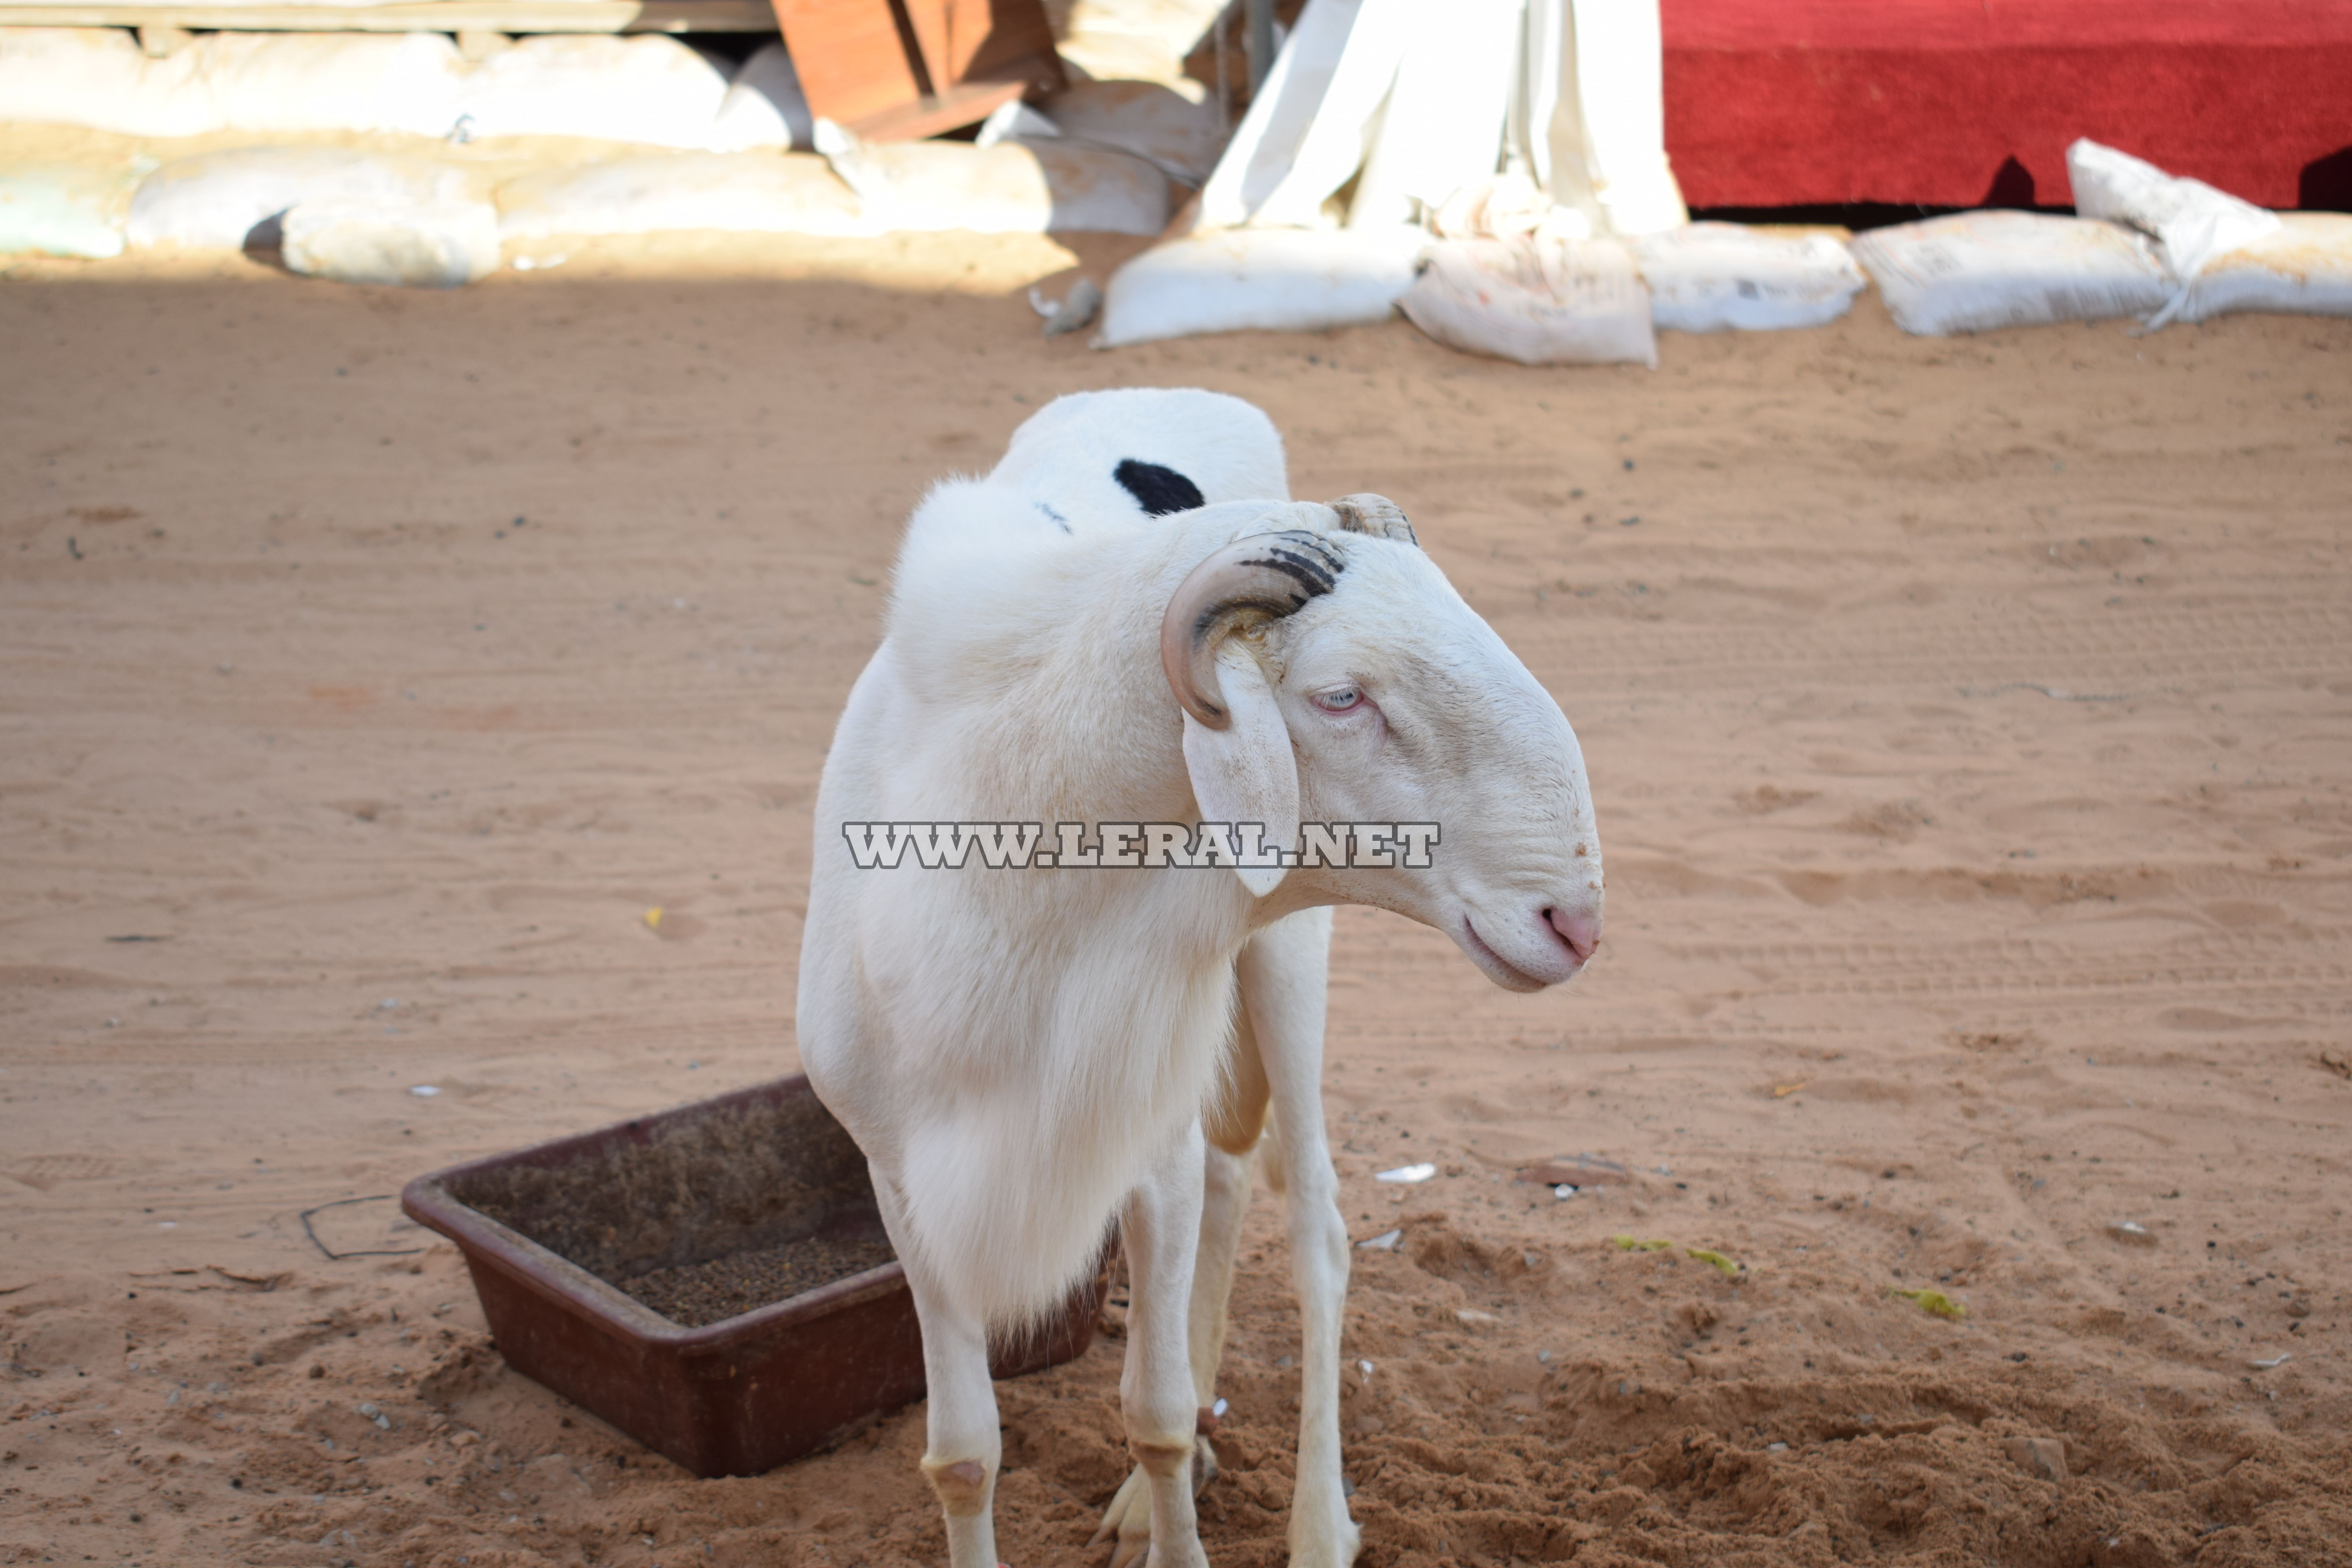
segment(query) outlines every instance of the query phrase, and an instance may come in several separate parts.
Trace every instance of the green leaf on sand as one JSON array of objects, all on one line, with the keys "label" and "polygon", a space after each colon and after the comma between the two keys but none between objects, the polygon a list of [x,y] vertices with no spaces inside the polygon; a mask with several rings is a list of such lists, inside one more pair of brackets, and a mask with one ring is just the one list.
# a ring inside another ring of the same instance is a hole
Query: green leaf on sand
[{"label": "green leaf on sand", "polygon": [[[1695,1247],[1679,1247],[1686,1256],[1713,1267],[1728,1277],[1736,1277],[1742,1272],[1743,1265],[1717,1251]],[[1664,1252],[1677,1249],[1680,1245],[1670,1239],[1661,1238],[1644,1239],[1627,1235],[1615,1235],[1611,1239],[1618,1248],[1631,1252]]]}]

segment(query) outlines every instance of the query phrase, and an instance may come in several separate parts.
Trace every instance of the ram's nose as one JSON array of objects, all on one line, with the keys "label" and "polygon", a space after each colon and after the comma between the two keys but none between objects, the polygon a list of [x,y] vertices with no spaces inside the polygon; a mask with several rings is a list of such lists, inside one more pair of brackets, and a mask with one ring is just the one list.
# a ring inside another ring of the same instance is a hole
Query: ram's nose
[{"label": "ram's nose", "polygon": [[1579,969],[1591,959],[1597,948],[1601,931],[1601,919],[1597,913],[1574,911],[1553,906],[1542,911],[1545,922],[1573,956],[1575,966]]}]

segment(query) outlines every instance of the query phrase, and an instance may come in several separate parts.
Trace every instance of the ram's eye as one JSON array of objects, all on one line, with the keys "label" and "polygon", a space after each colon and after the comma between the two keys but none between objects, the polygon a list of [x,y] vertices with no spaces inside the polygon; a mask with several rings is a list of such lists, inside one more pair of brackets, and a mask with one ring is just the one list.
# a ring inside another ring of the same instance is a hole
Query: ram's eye
[{"label": "ram's eye", "polygon": [[1318,706],[1327,711],[1337,713],[1348,711],[1359,706],[1362,700],[1362,693],[1355,688],[1347,688],[1333,691],[1318,694],[1311,699]]}]

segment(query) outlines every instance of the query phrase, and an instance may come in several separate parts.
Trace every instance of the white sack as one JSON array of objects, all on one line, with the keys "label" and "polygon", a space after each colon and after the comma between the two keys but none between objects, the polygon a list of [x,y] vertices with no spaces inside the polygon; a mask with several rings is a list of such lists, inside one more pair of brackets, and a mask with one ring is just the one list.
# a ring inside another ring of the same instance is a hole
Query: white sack
[{"label": "white sack", "polygon": [[699,144],[709,152],[735,152],[763,148],[808,150],[814,146],[812,114],[787,50],[781,43],[766,45],[752,54],[735,73],[713,121]]},{"label": "white sack", "polygon": [[1017,97],[1001,104],[981,122],[971,142],[982,149],[1008,140],[1059,139],[1063,134],[1058,125],[1042,112]]},{"label": "white sack", "polygon": [[1199,333],[1249,330],[1307,331],[1387,320],[1396,301],[1413,283],[1415,259],[1427,240],[1417,228],[1389,230],[1240,229],[1198,233],[1155,247],[1129,260],[1109,280],[1097,347],[1110,347]]},{"label": "white sack", "polygon": [[1064,136],[1122,151],[1152,163],[1171,178],[1197,187],[1208,178],[1223,147],[1213,102],[1193,103],[1161,83],[1127,80],[1076,80],[1049,104],[1046,111]]},{"label": "white sack", "polygon": [[184,64],[189,74],[179,91],[209,93],[216,123],[223,129],[278,133],[329,130],[400,132],[439,138],[456,123],[464,64],[449,37],[437,33],[379,34],[220,33],[203,35],[165,59],[151,62],[151,78],[160,78]]},{"label": "white sack", "polygon": [[209,93],[183,89],[190,64],[147,60],[129,30],[115,28],[0,28],[0,118],[13,122],[65,124],[139,136],[173,137],[200,134],[220,127]]},{"label": "white sack", "polygon": [[1772,330],[1821,326],[1844,314],[1867,281],[1846,247],[1830,235],[1788,236],[1767,234],[1738,225],[1706,221],[1632,241],[1633,254],[1650,291],[1653,322],[1658,329],[1695,332]]},{"label": "white sack", "polygon": [[1870,231],[1856,237],[1852,253],[1879,289],[1897,326],[1917,335],[1948,335],[2069,321],[2147,315],[2166,305],[2175,288],[2151,241],[2135,231],[2100,221],[2006,210],[1983,209]]},{"label": "white sack", "polygon": [[676,230],[789,233],[837,237],[864,237],[876,233],[858,199],[820,157],[809,154],[687,153],[631,157],[525,176],[502,186],[497,195],[503,237],[631,235]]},{"label": "white sack", "polygon": [[2352,316],[2352,215],[2316,212],[2279,214],[2280,227],[2210,261],[2189,282],[2179,319],[2196,322],[2235,311]]},{"label": "white sack", "polygon": [[1559,206],[1525,174],[1507,172],[1460,187],[1428,215],[1427,227],[1440,238],[1507,238],[1540,233],[1551,237],[1572,239],[1591,238],[1592,232],[1588,216],[1574,208]]},{"label": "white sack", "polygon": [[0,255],[34,254],[88,258],[109,258],[121,253],[129,198],[138,181],[133,172],[68,166],[0,166]]},{"label": "white sack", "polygon": [[674,38],[659,36],[545,35],[523,38],[472,68],[463,81],[457,105],[477,137],[523,134],[581,136],[686,148],[698,147],[710,134],[730,86],[725,68]]},{"label": "white sack", "polygon": [[0,29],[0,116],[15,121],[69,124],[129,135],[190,136],[225,130],[278,132],[337,130],[445,135],[456,122],[464,65],[448,36],[436,33],[394,34],[209,33],[161,59],[148,59],[125,29]]},{"label": "white sack", "polygon": [[327,131],[388,132],[443,138],[465,121],[470,135],[572,135],[680,147],[786,146],[795,129],[805,138],[808,117],[782,48],[762,50],[735,74],[744,90],[731,91],[729,68],[663,36],[550,35],[524,38],[478,64],[468,65],[446,34],[220,32],[203,35],[165,58],[148,60],[125,29],[0,29],[0,115],[13,121],[65,123],[132,135],[190,136],[225,130],[283,132]]},{"label": "white sack", "polygon": [[440,288],[458,287],[483,278],[499,267],[500,249],[497,210],[486,200],[451,200],[422,205],[395,205],[343,199],[300,203],[285,212],[282,226],[281,258],[291,271],[343,282]]},{"label": "white sack", "polygon": [[1171,189],[1167,177],[1154,164],[1123,153],[1063,140],[1004,141],[985,148],[956,142],[860,142],[829,121],[819,128],[819,142],[835,171],[862,199],[866,217],[877,231],[1015,233],[1088,231],[1149,236],[1160,233],[1170,220]]},{"label": "white sack", "polygon": [[1615,240],[1521,239],[1438,241],[1426,247],[1426,268],[1399,303],[1407,317],[1430,336],[1451,346],[1529,364],[1631,363],[1655,368],[1657,358],[1647,292],[1626,247]]},{"label": "white sack", "polygon": [[2219,257],[2275,232],[2281,225],[2277,216],[2194,179],[2171,176],[2153,164],[2084,139],[2067,148],[2067,164],[2078,216],[2125,224],[2158,239],[2164,260],[2177,279],[2186,283]]},{"label": "white sack", "polygon": [[349,200],[404,206],[461,196],[467,182],[463,172],[415,160],[331,148],[264,146],[199,154],[166,164],[143,179],[131,201],[126,237],[134,248],[165,244],[239,249],[255,226],[302,202]]}]

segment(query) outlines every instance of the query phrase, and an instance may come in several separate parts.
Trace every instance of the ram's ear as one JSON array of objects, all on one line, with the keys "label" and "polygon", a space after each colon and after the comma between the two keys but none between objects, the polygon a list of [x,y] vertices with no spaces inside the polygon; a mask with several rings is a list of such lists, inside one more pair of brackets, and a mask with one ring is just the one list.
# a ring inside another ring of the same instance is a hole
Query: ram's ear
[{"label": "ram's ear", "polygon": [[[1299,833],[1299,782],[1290,738],[1276,699],[1256,660],[1229,645],[1217,658],[1217,678],[1230,721],[1224,729],[1213,731],[1185,713],[1183,750],[1194,797],[1204,824],[1261,824],[1261,843],[1268,847],[1295,846]],[[1237,867],[1239,879],[1255,898],[1269,895],[1284,879],[1284,868],[1274,865]]]}]

